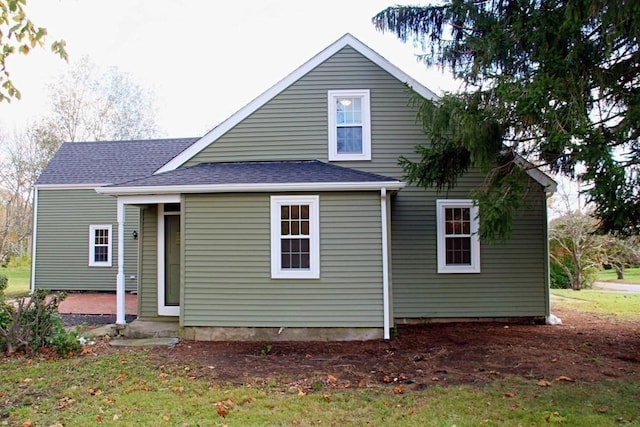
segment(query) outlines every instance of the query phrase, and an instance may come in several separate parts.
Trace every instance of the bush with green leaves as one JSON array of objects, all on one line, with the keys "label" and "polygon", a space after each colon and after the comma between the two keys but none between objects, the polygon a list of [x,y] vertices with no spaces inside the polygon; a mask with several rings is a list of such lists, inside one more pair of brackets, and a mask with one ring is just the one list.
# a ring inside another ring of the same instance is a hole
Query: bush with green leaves
[{"label": "bush with green leaves", "polygon": [[30,296],[18,299],[14,305],[8,304],[3,300],[2,304],[5,308],[8,319],[4,323],[0,323],[0,349],[13,353],[20,351],[33,355],[41,348],[47,347],[55,349],[57,353],[64,356],[75,353],[82,348],[76,331],[66,331],[58,311],[59,304],[66,297],[66,293],[51,293],[46,290],[38,290]]},{"label": "bush with green leaves", "polygon": [[[8,325],[11,318],[11,306],[6,302],[5,291],[8,286],[8,278],[5,274],[0,274],[0,328],[4,328]],[[2,348],[2,340],[0,337],[0,351]]]}]

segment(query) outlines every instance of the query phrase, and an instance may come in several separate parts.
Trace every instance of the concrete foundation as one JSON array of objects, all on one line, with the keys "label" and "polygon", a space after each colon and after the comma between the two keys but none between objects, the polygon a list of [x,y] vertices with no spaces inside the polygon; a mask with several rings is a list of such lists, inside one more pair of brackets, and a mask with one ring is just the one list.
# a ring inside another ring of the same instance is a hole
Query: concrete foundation
[{"label": "concrete foundation", "polygon": [[180,335],[182,339],[201,341],[268,341],[272,342],[281,341],[349,341],[383,339],[383,328],[299,328],[273,328],[265,327],[261,328],[249,327],[183,327]]}]

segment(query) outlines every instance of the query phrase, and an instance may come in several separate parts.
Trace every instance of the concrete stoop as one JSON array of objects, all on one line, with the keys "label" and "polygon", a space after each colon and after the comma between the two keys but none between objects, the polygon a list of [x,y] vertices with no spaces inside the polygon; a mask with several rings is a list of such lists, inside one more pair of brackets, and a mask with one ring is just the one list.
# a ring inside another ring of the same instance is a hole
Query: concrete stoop
[{"label": "concrete stoop", "polygon": [[179,326],[178,322],[167,322],[143,320],[138,319],[128,324],[123,329],[118,332],[124,337],[137,339],[144,338],[172,338],[179,337]]}]

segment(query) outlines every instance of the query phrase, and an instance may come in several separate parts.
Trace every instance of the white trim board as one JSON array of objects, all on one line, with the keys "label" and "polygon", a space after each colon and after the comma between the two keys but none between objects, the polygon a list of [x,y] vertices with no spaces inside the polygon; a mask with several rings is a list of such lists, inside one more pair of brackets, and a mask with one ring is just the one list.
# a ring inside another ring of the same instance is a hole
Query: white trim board
[{"label": "white trim board", "polygon": [[155,186],[125,187],[106,187],[96,188],[96,193],[116,196],[135,195],[155,195],[170,194],[201,193],[224,193],[247,192],[272,192],[297,191],[377,191],[382,188],[386,188],[391,191],[396,191],[405,187],[405,183],[398,181],[354,182],[330,183],[325,182],[315,183],[293,183],[271,184],[219,184],[197,185]]},{"label": "white trim board", "polygon": [[422,96],[429,99],[437,100],[438,96],[366,45],[352,35],[347,33],[339,39],[281,80],[206,134],[155,172],[157,174],[177,169],[247,117],[295,82],[342,49],[348,45],[396,78],[406,84]]}]

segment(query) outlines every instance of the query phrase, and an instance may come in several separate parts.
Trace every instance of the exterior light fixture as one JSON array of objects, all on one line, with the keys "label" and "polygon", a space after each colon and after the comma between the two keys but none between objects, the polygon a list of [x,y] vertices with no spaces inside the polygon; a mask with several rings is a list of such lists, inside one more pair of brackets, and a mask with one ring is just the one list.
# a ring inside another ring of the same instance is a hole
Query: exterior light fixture
[{"label": "exterior light fixture", "polygon": [[133,230],[132,235],[133,239],[136,240],[138,239],[138,234],[137,230]]}]

